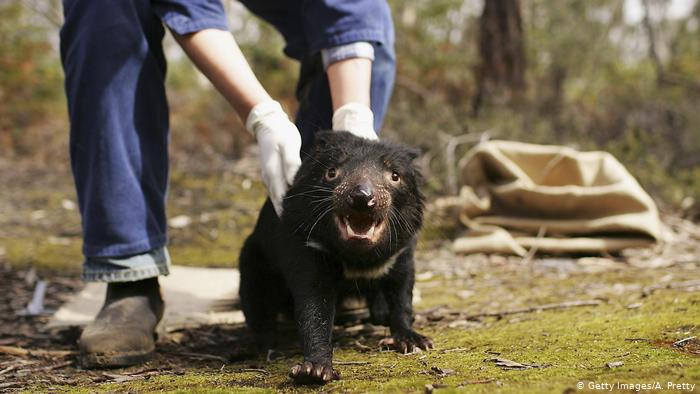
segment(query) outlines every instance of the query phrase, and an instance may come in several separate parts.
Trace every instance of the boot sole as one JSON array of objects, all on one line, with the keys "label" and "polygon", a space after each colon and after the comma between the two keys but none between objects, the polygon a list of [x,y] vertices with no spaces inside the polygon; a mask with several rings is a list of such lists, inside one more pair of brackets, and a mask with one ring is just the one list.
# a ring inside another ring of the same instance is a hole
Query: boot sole
[{"label": "boot sole", "polygon": [[370,312],[368,308],[357,308],[359,309],[347,310],[341,310],[337,311],[334,321],[334,324],[343,326],[362,323],[362,322],[370,319]]},{"label": "boot sole", "polygon": [[96,368],[113,368],[130,366],[140,364],[148,361],[153,358],[154,350],[144,352],[135,352],[112,354],[96,354],[92,353],[86,354],[80,354],[80,363],[83,368],[91,369]]},{"label": "boot sole", "polygon": [[[149,350],[145,351],[123,352],[111,354],[101,353],[90,353],[84,352],[82,348],[79,355],[79,364],[86,369],[112,368],[125,367],[141,364],[151,360],[155,352],[155,346]],[[165,325],[162,318],[157,324],[153,333],[154,344],[159,339],[159,333],[165,334]]]}]

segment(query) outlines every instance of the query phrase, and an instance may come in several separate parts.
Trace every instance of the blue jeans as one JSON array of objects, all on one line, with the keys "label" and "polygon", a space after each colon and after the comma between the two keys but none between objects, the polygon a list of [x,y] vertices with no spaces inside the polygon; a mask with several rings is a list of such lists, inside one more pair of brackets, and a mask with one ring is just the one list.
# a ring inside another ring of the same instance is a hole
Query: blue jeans
[{"label": "blue jeans", "polygon": [[[61,31],[61,53],[70,121],[70,154],[83,228],[83,279],[113,282],[138,280],[168,273],[167,230],[165,203],[168,186],[168,144],[169,138],[168,107],[164,87],[166,63],[161,42],[164,34],[163,23],[181,35],[209,28],[228,29],[223,9],[217,0],[135,0],[131,1],[97,0],[64,0],[65,23]],[[301,104],[296,120],[306,150],[312,142],[315,130],[331,128],[332,109],[328,82],[318,52],[303,56],[297,95]],[[392,38],[375,43],[371,96],[376,130],[380,129],[393,86],[394,76],[393,29],[389,23],[385,36]]]}]

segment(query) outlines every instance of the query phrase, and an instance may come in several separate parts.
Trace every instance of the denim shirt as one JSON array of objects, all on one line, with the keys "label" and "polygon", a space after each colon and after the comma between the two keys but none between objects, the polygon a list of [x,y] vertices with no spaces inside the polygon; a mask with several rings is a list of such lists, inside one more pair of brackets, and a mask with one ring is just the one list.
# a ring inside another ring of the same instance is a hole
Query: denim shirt
[{"label": "denim shirt", "polygon": [[[382,45],[393,45],[393,28],[389,7],[385,0],[240,0],[250,11],[273,25],[283,36],[286,42],[285,53],[292,58],[300,59],[317,53],[323,49],[360,41],[372,42]],[[168,27],[180,34],[190,33],[206,28],[216,28],[229,30],[223,6],[219,0],[152,0],[155,11]]]}]

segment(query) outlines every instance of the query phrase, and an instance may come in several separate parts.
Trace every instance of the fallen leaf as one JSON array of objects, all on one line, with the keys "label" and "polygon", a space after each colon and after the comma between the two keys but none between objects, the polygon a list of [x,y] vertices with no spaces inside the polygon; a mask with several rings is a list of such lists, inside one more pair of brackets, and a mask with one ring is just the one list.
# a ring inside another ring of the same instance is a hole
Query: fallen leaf
[{"label": "fallen leaf", "polygon": [[492,358],[488,359],[485,359],[485,361],[494,362],[496,365],[505,369],[519,370],[535,368],[544,368],[544,365],[526,364],[517,362],[510,360],[502,358]]},{"label": "fallen leaf", "polygon": [[454,374],[455,371],[452,369],[444,369],[436,366],[432,366],[431,369],[431,373],[440,377],[445,377]]},{"label": "fallen leaf", "polygon": [[624,363],[623,361],[613,361],[615,362],[610,362],[606,364],[607,367],[613,369],[611,368],[616,368],[621,366],[625,364]]},{"label": "fallen leaf", "polygon": [[685,338],[675,342],[671,345],[674,347],[682,347],[687,343],[696,339],[698,337],[694,336],[690,336],[692,337]]}]

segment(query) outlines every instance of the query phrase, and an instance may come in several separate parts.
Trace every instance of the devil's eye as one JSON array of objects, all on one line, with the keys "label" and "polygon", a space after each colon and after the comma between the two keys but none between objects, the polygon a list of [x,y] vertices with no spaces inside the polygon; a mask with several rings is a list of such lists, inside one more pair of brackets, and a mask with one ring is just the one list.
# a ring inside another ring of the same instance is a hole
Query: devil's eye
[{"label": "devil's eye", "polygon": [[391,180],[394,182],[398,182],[400,179],[400,175],[398,171],[397,170],[393,170],[391,176]]},{"label": "devil's eye", "polygon": [[325,176],[327,180],[333,180],[338,176],[338,172],[336,168],[331,168],[327,169]]}]

